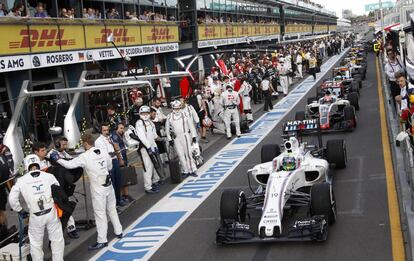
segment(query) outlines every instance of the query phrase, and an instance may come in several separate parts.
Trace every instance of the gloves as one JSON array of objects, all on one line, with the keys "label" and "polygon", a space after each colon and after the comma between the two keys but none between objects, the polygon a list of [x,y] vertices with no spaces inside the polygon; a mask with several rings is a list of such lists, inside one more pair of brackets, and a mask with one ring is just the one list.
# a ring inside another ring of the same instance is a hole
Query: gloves
[{"label": "gloves", "polygon": [[52,152],[50,155],[50,159],[52,162],[56,162],[60,158],[58,153],[56,152]]},{"label": "gloves", "polygon": [[193,137],[192,139],[192,143],[196,143],[197,142],[196,137]]},{"label": "gloves", "polygon": [[22,210],[18,212],[19,218],[24,219],[26,219],[29,215],[29,213],[27,211],[23,210]]},{"label": "gloves", "polygon": [[170,140],[169,143],[170,146],[173,146],[174,145],[174,141],[172,140]]}]

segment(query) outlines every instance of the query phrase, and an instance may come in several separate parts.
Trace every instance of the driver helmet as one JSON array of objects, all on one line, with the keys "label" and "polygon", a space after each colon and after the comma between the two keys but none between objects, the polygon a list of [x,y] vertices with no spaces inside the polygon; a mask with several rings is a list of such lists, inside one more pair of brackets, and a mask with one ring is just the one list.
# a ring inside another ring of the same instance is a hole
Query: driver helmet
[{"label": "driver helmet", "polygon": [[150,114],[151,110],[149,106],[143,105],[145,106],[141,106],[141,108],[139,110],[140,118],[145,121],[149,120],[150,118]]},{"label": "driver helmet", "polygon": [[225,88],[226,88],[227,91],[232,92],[233,90],[233,86],[231,84],[227,84]]},{"label": "driver helmet", "polygon": [[325,92],[324,100],[327,101],[333,100],[332,99],[331,92],[328,88]]},{"label": "driver helmet", "polygon": [[171,104],[173,111],[174,114],[179,114],[182,108],[182,105],[180,101],[178,100],[176,100],[171,103]]},{"label": "driver helmet", "polygon": [[29,154],[29,155],[25,157],[24,162],[24,167],[26,171],[30,171],[30,169],[33,165],[37,165],[37,166],[40,171],[40,160],[38,156],[34,154]]},{"label": "driver helmet", "polygon": [[283,157],[281,166],[283,170],[287,171],[291,171],[296,169],[296,161],[295,157],[291,156],[287,156]]}]

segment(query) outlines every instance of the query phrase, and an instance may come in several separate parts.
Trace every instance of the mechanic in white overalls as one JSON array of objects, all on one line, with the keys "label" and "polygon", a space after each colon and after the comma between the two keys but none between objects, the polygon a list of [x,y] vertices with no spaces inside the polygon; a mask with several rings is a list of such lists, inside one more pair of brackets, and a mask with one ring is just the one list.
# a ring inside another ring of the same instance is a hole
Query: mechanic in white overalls
[{"label": "mechanic in white overalls", "polygon": [[240,121],[238,108],[240,101],[238,92],[234,91],[232,85],[227,85],[226,87],[226,91],[224,91],[221,95],[221,104],[224,109],[224,121],[226,128],[226,134],[228,139],[231,139],[232,134],[231,133],[231,123],[233,119],[233,121],[235,125],[237,138],[238,136],[239,138],[241,134],[240,127]]},{"label": "mechanic in white overalls", "polygon": [[251,105],[251,99],[250,95],[249,95],[252,89],[252,87],[248,82],[247,80],[244,80],[238,92],[240,95],[242,99],[243,109],[244,114],[245,112],[246,117],[249,122],[253,122],[253,117]]},{"label": "mechanic in white overalls", "polygon": [[139,138],[141,146],[142,146],[139,150],[144,169],[143,173],[144,177],[144,186],[146,194],[153,194],[159,192],[160,178],[158,174],[155,169],[154,164],[149,156],[155,155],[159,151],[155,141],[158,137],[154,123],[150,120],[150,107],[146,106],[142,106],[139,111],[140,119],[136,123],[135,130],[136,128],[136,133]]},{"label": "mechanic in white overalls", "polygon": [[182,107],[182,111],[184,112],[185,116],[189,118],[194,125],[196,129],[200,128],[200,120],[198,115],[196,111],[192,105],[191,104],[187,104],[184,98],[180,98],[180,100]]},{"label": "mechanic in white overalls", "polygon": [[40,159],[35,155],[30,153],[24,160],[24,166],[26,171],[28,171],[25,175],[18,179],[16,184],[12,188],[9,195],[9,204],[14,211],[18,212],[21,218],[26,218],[28,213],[22,209],[19,199],[20,193],[29,208],[29,224],[28,233],[30,244],[30,250],[31,256],[34,261],[44,261],[43,243],[44,231],[46,228],[48,232],[48,237],[51,242],[52,258],[55,261],[63,260],[65,246],[61,223],[59,219],[52,195],[51,185],[60,185],[52,174],[40,171]]},{"label": "mechanic in white overalls", "polygon": [[[116,208],[116,199],[114,189],[111,182],[110,172],[112,168],[112,159],[105,150],[94,147],[94,140],[91,134],[87,134],[82,137],[83,146],[86,151],[73,159],[68,161],[63,159],[58,159],[56,162],[66,168],[71,169],[82,167],[89,178],[92,204],[93,208],[97,231],[97,242],[87,248],[90,250],[96,250],[106,247],[108,243],[107,237],[108,223],[107,217],[108,215],[114,229],[114,232],[118,238],[122,238],[122,229]],[[52,154],[51,159],[57,157]]]},{"label": "mechanic in white overalls", "polygon": [[284,58],[280,58],[279,62],[280,62],[277,67],[279,74],[280,84],[284,95],[285,97],[288,93],[289,82],[288,81],[288,72],[289,74],[288,68],[285,64],[285,62]]},{"label": "mechanic in white overalls", "polygon": [[221,103],[221,92],[217,90],[214,94],[213,98],[211,99],[209,109],[210,107],[210,114],[212,117],[213,125],[212,132],[214,133],[221,134],[225,134],[226,130],[225,125],[223,119],[224,115],[224,111],[222,106]]},{"label": "mechanic in white overalls", "polygon": [[197,169],[196,165],[192,156],[192,150],[191,145],[196,142],[197,133],[191,121],[181,110],[182,105],[180,101],[173,101],[172,106],[173,112],[168,115],[166,122],[166,135],[170,145],[174,145],[176,151],[180,160],[181,170],[184,177],[189,176],[197,177],[197,174],[195,172]]}]

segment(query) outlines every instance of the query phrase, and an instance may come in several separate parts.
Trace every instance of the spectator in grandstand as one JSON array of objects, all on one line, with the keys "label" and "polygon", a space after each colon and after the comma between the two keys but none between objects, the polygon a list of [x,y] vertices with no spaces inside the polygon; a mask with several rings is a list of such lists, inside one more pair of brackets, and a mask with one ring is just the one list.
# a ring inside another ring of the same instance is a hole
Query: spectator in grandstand
[{"label": "spectator in grandstand", "polygon": [[109,12],[107,14],[107,19],[120,19],[120,17],[119,13],[115,8],[111,8]]},{"label": "spectator in grandstand", "polygon": [[66,8],[62,8],[60,13],[60,17],[63,18],[69,18],[69,16]]},{"label": "spectator in grandstand", "polygon": [[28,17],[27,13],[26,15],[25,12],[25,8],[23,4],[19,3],[17,4],[16,4],[8,14],[7,16],[12,17]]},{"label": "spectator in grandstand", "polygon": [[34,17],[41,18],[45,18],[49,17],[47,13],[44,9],[44,4],[39,2],[36,7],[36,14],[35,12]]},{"label": "spectator in grandstand", "polygon": [[7,11],[5,8],[4,4],[2,3],[0,3],[0,17],[2,17],[6,16],[8,12]]},{"label": "spectator in grandstand", "polygon": [[95,10],[91,8],[88,8],[87,14],[86,18],[90,19],[94,19],[97,18],[95,14]]},{"label": "spectator in grandstand", "polygon": [[82,11],[82,18],[88,18],[88,13],[86,8],[83,8]]}]

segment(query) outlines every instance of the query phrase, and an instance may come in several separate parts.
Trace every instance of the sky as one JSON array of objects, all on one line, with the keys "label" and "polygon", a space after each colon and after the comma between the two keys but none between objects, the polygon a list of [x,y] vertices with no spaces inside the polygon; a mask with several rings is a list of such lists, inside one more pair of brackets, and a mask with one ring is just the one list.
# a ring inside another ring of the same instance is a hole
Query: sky
[{"label": "sky", "polygon": [[[314,2],[322,4],[326,8],[329,10],[336,11],[336,14],[338,17],[342,17],[342,10],[345,9],[351,9],[354,15],[361,15],[365,14],[365,5],[368,4],[378,3],[378,0],[311,0]],[[384,0],[382,1],[386,1],[388,0]],[[395,2],[394,0],[392,1]]]}]

